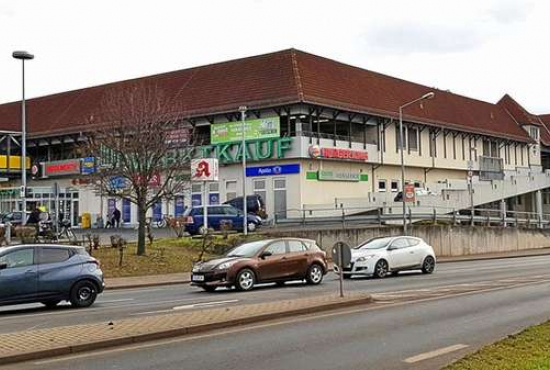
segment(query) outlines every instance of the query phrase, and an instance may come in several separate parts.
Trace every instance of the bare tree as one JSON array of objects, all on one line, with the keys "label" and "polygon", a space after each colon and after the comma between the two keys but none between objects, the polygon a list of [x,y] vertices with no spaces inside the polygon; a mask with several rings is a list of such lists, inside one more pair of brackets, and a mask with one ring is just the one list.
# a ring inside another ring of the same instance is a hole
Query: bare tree
[{"label": "bare tree", "polygon": [[170,200],[187,189],[190,183],[190,156],[192,152],[192,127],[181,119],[181,105],[167,98],[165,93],[157,87],[138,83],[106,92],[99,112],[90,118],[89,127],[94,129],[87,137],[86,152],[97,159],[99,163],[98,169],[94,175],[94,181],[99,191],[104,195],[128,200],[136,205],[138,210],[138,243],[137,254],[142,255],[146,253],[145,240],[146,213],[154,204],[163,199]]}]

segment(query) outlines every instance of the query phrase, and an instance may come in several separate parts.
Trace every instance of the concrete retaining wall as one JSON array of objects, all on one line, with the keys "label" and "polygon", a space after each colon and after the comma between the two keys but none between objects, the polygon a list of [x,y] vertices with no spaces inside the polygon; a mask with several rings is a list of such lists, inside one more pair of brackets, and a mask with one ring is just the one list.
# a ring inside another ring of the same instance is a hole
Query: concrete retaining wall
[{"label": "concrete retaining wall", "polygon": [[[550,230],[511,228],[456,226],[427,226],[412,226],[409,230],[410,235],[420,237],[433,247],[437,256],[444,257],[472,255],[515,251],[550,247]],[[301,237],[315,239],[328,253],[336,241],[343,241],[352,246],[371,238],[381,236],[399,235],[403,232],[401,227],[371,227],[367,228],[330,229],[314,230],[292,230],[270,231],[268,234]]]}]

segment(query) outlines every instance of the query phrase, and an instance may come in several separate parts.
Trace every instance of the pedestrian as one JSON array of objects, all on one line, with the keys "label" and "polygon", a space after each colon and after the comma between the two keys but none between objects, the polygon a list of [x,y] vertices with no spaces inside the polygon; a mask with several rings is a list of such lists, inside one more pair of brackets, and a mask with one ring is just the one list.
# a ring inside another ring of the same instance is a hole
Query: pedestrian
[{"label": "pedestrian", "polygon": [[40,215],[41,213],[40,211],[36,206],[31,212],[27,220],[27,224],[31,224],[35,225],[39,223],[40,219]]},{"label": "pedestrian", "polygon": [[113,217],[112,212],[108,212],[107,215],[106,219],[107,221],[105,225],[105,228],[113,228]]},{"label": "pedestrian", "polygon": [[116,226],[117,229],[120,225],[121,213],[119,209],[115,207],[113,213],[113,225],[117,225]]}]

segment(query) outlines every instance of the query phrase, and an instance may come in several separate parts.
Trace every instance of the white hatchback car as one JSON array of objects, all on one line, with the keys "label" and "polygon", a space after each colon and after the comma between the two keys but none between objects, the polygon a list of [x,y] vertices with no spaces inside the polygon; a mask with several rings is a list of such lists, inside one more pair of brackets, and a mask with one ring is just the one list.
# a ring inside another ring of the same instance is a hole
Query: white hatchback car
[{"label": "white hatchback car", "polygon": [[[375,238],[361,244],[351,249],[351,263],[344,268],[344,278],[350,278],[355,275],[372,276],[379,278],[383,278],[389,273],[396,274],[400,271],[411,270],[421,270],[423,273],[430,274],[434,272],[436,264],[436,258],[432,247],[420,238],[405,236],[399,236],[395,237],[389,237]],[[338,267],[334,266],[335,271],[338,272]]]}]

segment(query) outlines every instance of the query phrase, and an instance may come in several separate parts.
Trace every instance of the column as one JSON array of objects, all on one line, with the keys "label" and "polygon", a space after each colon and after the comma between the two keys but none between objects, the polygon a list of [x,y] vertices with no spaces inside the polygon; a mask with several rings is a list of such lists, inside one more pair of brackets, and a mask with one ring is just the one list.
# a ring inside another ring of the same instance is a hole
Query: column
[{"label": "column", "polygon": [[536,211],[538,222],[538,227],[541,228],[542,228],[543,211],[542,200],[542,194],[541,190],[537,190],[536,193],[536,202],[535,200]]}]

